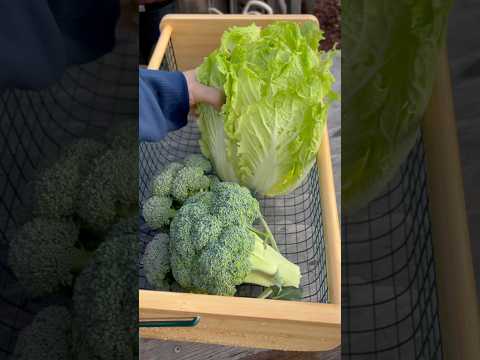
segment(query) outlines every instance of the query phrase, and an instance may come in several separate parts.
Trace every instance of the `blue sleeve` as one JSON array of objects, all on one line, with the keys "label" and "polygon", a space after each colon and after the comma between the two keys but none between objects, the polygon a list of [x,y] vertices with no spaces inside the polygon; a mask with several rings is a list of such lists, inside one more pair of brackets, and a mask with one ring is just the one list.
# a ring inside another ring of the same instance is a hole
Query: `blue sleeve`
[{"label": "blue sleeve", "polygon": [[189,110],[189,99],[188,90],[185,77],[181,72],[170,72],[140,69],[139,74],[139,141],[160,141],[168,132],[179,129],[187,124],[187,117]]}]

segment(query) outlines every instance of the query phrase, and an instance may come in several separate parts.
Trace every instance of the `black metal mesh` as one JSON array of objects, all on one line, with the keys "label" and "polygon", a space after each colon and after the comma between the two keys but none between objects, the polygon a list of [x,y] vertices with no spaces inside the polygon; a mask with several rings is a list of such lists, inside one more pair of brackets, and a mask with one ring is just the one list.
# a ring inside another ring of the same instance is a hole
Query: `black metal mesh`
[{"label": "black metal mesh", "polygon": [[[324,238],[319,193],[318,172],[315,166],[305,180],[295,191],[287,195],[272,198],[258,197],[261,205],[262,212],[276,239],[280,250],[289,260],[300,266],[302,274],[302,286],[304,300],[314,302],[327,302],[328,294]],[[141,204],[149,195],[149,186],[152,175],[166,164],[172,161],[179,161],[189,154],[200,152],[198,141],[200,137],[198,127],[194,122],[190,122],[188,126],[178,131],[172,133],[159,143],[141,143],[139,155],[140,163],[140,174],[139,183]],[[163,69],[172,70],[176,69],[176,62],[171,43],[162,64]],[[259,291],[259,287],[242,285],[237,293],[241,296],[255,296]],[[142,225],[142,249],[154,235],[146,225]],[[141,265],[140,270],[140,288],[149,288]]]},{"label": "black metal mesh", "polygon": [[389,185],[387,191],[354,216],[343,216],[342,224],[342,357],[353,360],[366,359],[386,359],[390,360],[419,359],[442,359],[433,247],[429,214],[424,150],[420,137],[417,143],[395,179]]},{"label": "black metal mesh", "polygon": [[37,170],[50,159],[55,157],[62,146],[82,136],[93,136],[103,133],[106,128],[119,121],[138,118],[138,80],[136,35],[119,29],[117,35],[117,45],[113,52],[108,54],[97,61],[68,69],[60,81],[48,88],[40,91],[9,89],[0,94],[0,288],[0,360],[7,359],[13,350],[18,331],[31,321],[33,315],[46,301],[31,301],[18,284],[7,264],[8,243],[12,233],[20,223],[22,216],[28,209],[28,184]]}]

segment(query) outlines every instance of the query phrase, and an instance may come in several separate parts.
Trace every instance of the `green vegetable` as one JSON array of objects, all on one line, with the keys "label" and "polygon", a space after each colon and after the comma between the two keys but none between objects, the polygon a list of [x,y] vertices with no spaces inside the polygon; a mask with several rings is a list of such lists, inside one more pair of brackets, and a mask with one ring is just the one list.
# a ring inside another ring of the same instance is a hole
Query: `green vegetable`
[{"label": "green vegetable", "polygon": [[266,242],[274,242],[272,236],[262,235],[253,229],[253,221],[261,217],[258,203],[246,188],[234,183],[218,183],[211,191],[198,194],[188,200],[177,213],[170,226],[170,245],[172,273],[176,281],[184,288],[194,292],[222,295],[234,295],[236,291],[235,286],[245,283],[250,283],[268,287],[274,285],[280,287],[287,286],[298,287],[301,279],[299,267],[290,262]]},{"label": "green vegetable", "polygon": [[168,227],[177,209],[190,197],[195,195],[200,192],[207,191],[218,178],[211,175],[205,175],[206,172],[210,172],[212,169],[210,162],[200,154],[194,154],[188,156],[183,160],[184,164],[174,162],[170,163],[154,176],[151,185],[151,192],[152,196],[146,200],[143,206],[143,215],[147,224],[154,230],[163,229]]},{"label": "green vegetable", "polygon": [[147,225],[154,229],[159,229],[164,227],[170,224],[171,219],[175,216],[176,211],[172,207],[172,199],[168,197],[153,196],[146,200],[143,206],[143,216]]},{"label": "green vegetable", "polygon": [[71,329],[72,323],[71,316],[68,309],[62,306],[49,306],[36,314],[31,324],[20,331],[12,358],[12,360],[73,360],[71,349]]},{"label": "green vegetable", "polygon": [[73,302],[73,346],[75,354],[81,354],[83,359],[123,359],[128,360],[138,358],[138,334],[137,330],[138,312],[138,289],[136,285],[138,280],[138,235],[125,235],[123,236],[112,236],[100,245],[90,263],[82,272],[75,282]]},{"label": "green vegetable", "polygon": [[10,243],[8,262],[12,270],[23,287],[34,297],[46,295],[57,291],[66,286],[71,286],[75,274],[81,270],[90,256],[88,252],[75,247],[79,236],[79,228],[71,221],[40,218],[35,218],[18,229],[16,235]]},{"label": "green vegetable", "polygon": [[351,213],[364,206],[382,191],[396,173],[417,140],[422,118],[429,100],[436,71],[440,48],[444,45],[448,14],[452,0],[401,0],[397,1],[381,0],[360,0],[342,2],[342,41],[344,49],[342,60],[343,77],[342,114],[342,206],[345,212]]},{"label": "green vegetable", "polygon": [[152,195],[159,196],[163,197],[171,195],[172,187],[178,172],[185,166],[179,163],[174,162],[169,164],[160,172],[154,177],[152,182],[151,189]]},{"label": "green vegetable", "polygon": [[87,170],[92,159],[105,149],[104,145],[93,140],[89,139],[81,139],[71,144],[64,148],[59,157],[53,164],[41,172],[34,183],[34,215],[39,216],[53,218],[59,218],[73,215],[77,206],[79,189],[83,176]]},{"label": "green vegetable", "polygon": [[226,102],[219,113],[207,104],[199,105],[200,119],[199,124],[202,135],[200,143],[203,154],[213,162],[216,172],[223,181],[238,182],[256,192],[271,196],[288,193],[300,184],[314,164],[326,123],[329,105],[337,96],[332,90],[334,79],[330,71],[333,56],[318,51],[318,45],[323,33],[311,21],[301,26],[291,22],[277,22],[261,30],[255,25],[244,27],[234,27],[224,33],[220,47],[208,56],[197,72],[201,83],[225,90]]},{"label": "green vegetable", "polygon": [[199,167],[185,167],[178,171],[178,172],[174,182],[172,185],[172,194],[175,199],[181,202],[183,202],[193,195],[199,192],[203,191],[208,190],[210,184],[210,180],[204,173],[203,169]]},{"label": "green vegetable", "polygon": [[186,167],[197,167],[202,169],[204,173],[208,173],[212,171],[212,166],[209,160],[199,154],[192,154],[188,156],[183,161]]},{"label": "green vegetable", "polygon": [[169,290],[170,286],[167,279],[167,275],[171,271],[170,264],[169,239],[168,234],[158,233],[147,245],[143,257],[143,264],[145,275],[149,283],[153,286],[155,290]]},{"label": "green vegetable", "polygon": [[138,207],[138,153],[130,149],[116,148],[107,151],[100,157],[95,160],[90,171],[81,184],[79,194],[80,201],[78,206],[77,213],[81,220],[83,226],[97,233],[104,233],[117,221],[121,218],[130,216]]}]

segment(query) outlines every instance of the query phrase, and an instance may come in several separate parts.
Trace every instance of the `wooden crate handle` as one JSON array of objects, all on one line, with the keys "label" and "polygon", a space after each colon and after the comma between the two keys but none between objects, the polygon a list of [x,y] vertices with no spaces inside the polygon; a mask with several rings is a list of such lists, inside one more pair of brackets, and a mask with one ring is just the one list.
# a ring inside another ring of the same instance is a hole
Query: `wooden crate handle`
[{"label": "wooden crate handle", "polygon": [[299,351],[324,351],[333,349],[340,344],[341,336],[341,328],[340,324],[341,310],[339,304],[323,304],[302,302],[219,296],[139,290],[139,305],[141,322],[153,319],[173,317],[200,316],[202,320],[193,328],[139,328],[140,337],[168,340],[196,342],[269,349]]},{"label": "wooden crate handle", "polygon": [[173,29],[171,25],[165,25],[162,30],[158,41],[156,45],[153,53],[151,57],[148,65],[148,69],[153,70],[158,70],[160,67],[168,47]]},{"label": "wooden crate handle", "polygon": [[317,162],[319,177],[321,206],[324,231],[327,265],[327,275],[329,294],[329,303],[341,304],[341,241],[339,217],[337,207],[333,173],[332,169],[330,145],[327,125],[323,134],[323,138],[317,158]]},{"label": "wooden crate handle", "polygon": [[471,360],[478,359],[480,352],[480,323],[479,304],[477,298],[464,198],[464,194],[451,85],[450,73],[446,49],[444,49],[440,57],[438,72],[431,99],[423,122],[423,133],[427,167],[433,242],[437,279],[437,285],[444,360]]}]

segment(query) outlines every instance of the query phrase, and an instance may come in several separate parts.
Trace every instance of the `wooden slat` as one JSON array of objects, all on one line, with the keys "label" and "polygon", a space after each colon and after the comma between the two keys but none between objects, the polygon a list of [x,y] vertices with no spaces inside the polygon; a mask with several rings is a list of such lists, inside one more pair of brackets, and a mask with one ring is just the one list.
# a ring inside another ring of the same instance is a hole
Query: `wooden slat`
[{"label": "wooden slat", "polygon": [[341,304],[341,240],[339,219],[336,201],[336,197],[332,167],[330,147],[328,132],[326,127],[324,133],[320,149],[317,158],[317,162],[319,174],[320,190],[320,195],[322,211],[323,226],[324,228],[327,265],[327,275],[329,291],[329,303]]},{"label": "wooden slat", "polygon": [[173,15],[166,15],[162,20],[160,26],[161,32],[170,25],[174,30],[172,36],[172,41],[177,65],[179,70],[186,70],[194,68],[198,66],[202,63],[204,58],[219,46],[221,37],[224,31],[233,26],[246,26],[254,23],[259,26],[265,26],[275,21],[294,21],[300,23],[307,21],[311,21],[318,23],[317,18],[312,15],[203,15],[175,14]]},{"label": "wooden slat", "polygon": [[171,36],[173,28],[169,25],[166,25],[162,30],[159,40],[156,45],[153,53],[148,65],[148,69],[153,70],[158,70],[160,67],[170,41]]},{"label": "wooden slat", "polygon": [[457,135],[452,97],[449,69],[446,50],[440,59],[438,76],[424,122],[423,130],[427,164],[432,230],[437,277],[437,289],[439,297],[440,321],[444,356],[445,360],[472,360],[480,358],[480,317],[473,270],[469,233],[467,223]]},{"label": "wooden slat", "polygon": [[198,315],[202,316],[200,322],[195,328],[140,328],[140,337],[169,340],[197,342],[256,348],[302,351],[319,351],[330,350],[340,344],[340,306],[335,304],[318,304],[314,303],[227,297],[206,295],[186,294],[140,290],[139,295],[140,320],[159,318]]}]

